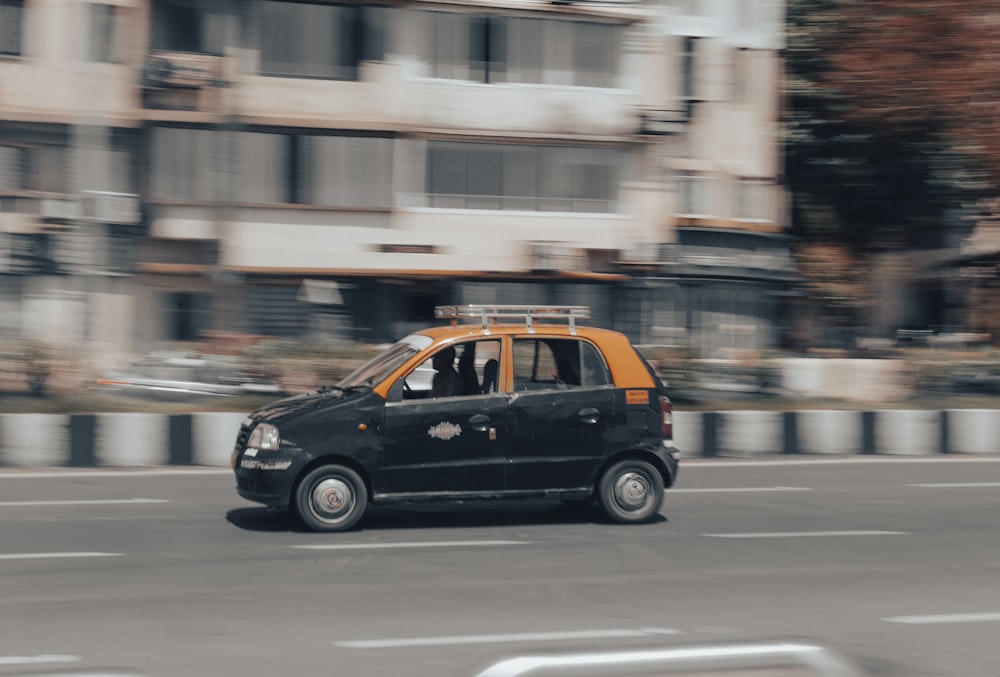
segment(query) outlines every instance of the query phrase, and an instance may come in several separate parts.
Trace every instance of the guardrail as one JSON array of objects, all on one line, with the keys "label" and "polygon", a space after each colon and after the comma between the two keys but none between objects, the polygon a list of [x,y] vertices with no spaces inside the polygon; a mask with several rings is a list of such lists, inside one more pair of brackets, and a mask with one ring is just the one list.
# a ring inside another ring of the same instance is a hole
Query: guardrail
[{"label": "guardrail", "polygon": [[[955,409],[951,410],[781,411],[674,412],[675,443],[685,458],[735,457],[742,458],[782,455],[877,455],[926,456],[946,454],[1000,454],[1000,409]],[[79,467],[228,466],[235,439],[245,412],[209,412],[188,414],[114,413],[88,414],[0,414],[0,467]]]}]

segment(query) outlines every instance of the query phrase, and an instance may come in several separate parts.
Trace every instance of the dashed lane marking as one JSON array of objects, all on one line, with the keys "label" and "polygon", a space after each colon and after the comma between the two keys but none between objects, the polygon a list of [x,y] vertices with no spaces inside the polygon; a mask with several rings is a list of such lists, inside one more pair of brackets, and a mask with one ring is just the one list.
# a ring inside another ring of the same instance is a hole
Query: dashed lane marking
[{"label": "dashed lane marking", "polygon": [[672,488],[666,491],[671,495],[681,493],[732,493],[797,492],[812,491],[812,488],[804,487],[780,486],[772,486],[770,487],[733,487],[727,488],[723,487],[713,488]]},{"label": "dashed lane marking", "polygon": [[924,488],[971,488],[1000,487],[1000,482],[954,482],[950,483],[920,483],[908,484],[905,486]]},{"label": "dashed lane marking", "polygon": [[112,557],[122,556],[124,553],[89,552],[45,552],[41,553],[26,553],[0,554],[0,560],[50,559],[81,558]]},{"label": "dashed lane marking", "polygon": [[75,506],[98,505],[126,505],[166,503],[171,502],[167,499],[156,499],[133,498],[129,499],[105,499],[83,500],[60,500],[38,501],[8,501],[0,502],[0,507],[39,506]]},{"label": "dashed lane marking", "polygon": [[441,646],[496,643],[508,643],[562,640],[611,639],[649,636],[654,635],[671,635],[682,634],[678,630],[667,628],[657,628],[646,627],[634,629],[608,629],[573,631],[526,633],[467,635],[408,638],[357,640],[334,642],[335,647],[362,649],[381,648],[395,648],[425,646]]},{"label": "dashed lane marking", "polygon": [[128,470],[124,469],[90,469],[82,468],[75,470],[23,470],[11,468],[0,470],[0,479],[48,479],[71,478],[108,478],[131,477],[151,477],[171,475],[192,476],[199,476],[232,475],[233,471],[228,468],[205,467],[189,468],[163,467],[156,468]]},{"label": "dashed lane marking", "polygon": [[796,532],[757,532],[735,533],[713,533],[701,534],[704,536],[718,538],[741,539],[769,538],[830,537],[867,536],[902,535],[908,534],[911,532],[870,530],[844,530],[842,531],[818,531]]},{"label": "dashed lane marking", "polygon": [[938,624],[961,623],[988,622],[1000,621],[1000,612],[986,612],[984,613],[969,613],[926,615],[903,616],[889,617],[881,619],[886,622],[909,624]]},{"label": "dashed lane marking", "polygon": [[43,654],[42,655],[26,656],[0,656],[0,665],[4,666],[17,665],[34,665],[54,663],[69,663],[78,662],[81,660],[79,656],[71,655]]},{"label": "dashed lane marking", "polygon": [[681,468],[730,468],[807,466],[873,464],[955,464],[1000,463],[1000,457],[980,457],[953,455],[947,455],[924,457],[908,457],[893,455],[881,455],[879,456],[850,456],[842,458],[818,458],[814,457],[790,459],[784,457],[770,459],[766,458],[746,459],[711,459],[703,457],[681,458]]},{"label": "dashed lane marking", "polygon": [[475,540],[471,541],[443,541],[411,542],[377,543],[331,544],[294,545],[289,547],[298,549],[317,550],[354,550],[377,549],[420,548],[465,547],[517,545],[524,545],[532,543],[528,541],[498,540]]}]

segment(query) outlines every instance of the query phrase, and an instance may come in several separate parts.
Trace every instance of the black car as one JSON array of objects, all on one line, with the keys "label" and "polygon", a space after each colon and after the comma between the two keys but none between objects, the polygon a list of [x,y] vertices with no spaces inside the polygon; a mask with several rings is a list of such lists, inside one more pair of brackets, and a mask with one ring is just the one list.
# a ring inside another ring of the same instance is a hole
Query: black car
[{"label": "black car", "polygon": [[[585,307],[460,306],[439,308],[439,316],[453,318],[453,325],[429,328],[404,338],[333,387],[277,402],[251,414],[242,424],[232,459],[239,495],[256,503],[293,509],[307,526],[319,531],[343,531],[357,524],[369,503],[540,497],[577,501],[596,500],[613,520],[624,523],[649,521],[657,515],[665,491],[676,479],[679,453],[672,443],[672,411],[666,388],[624,335],[612,331],[575,326]],[[458,324],[457,318],[480,318],[480,325]],[[566,324],[536,324],[535,319],[562,319]],[[522,323],[496,324],[496,319],[521,317]],[[432,363],[436,371],[429,384],[425,374]]]}]

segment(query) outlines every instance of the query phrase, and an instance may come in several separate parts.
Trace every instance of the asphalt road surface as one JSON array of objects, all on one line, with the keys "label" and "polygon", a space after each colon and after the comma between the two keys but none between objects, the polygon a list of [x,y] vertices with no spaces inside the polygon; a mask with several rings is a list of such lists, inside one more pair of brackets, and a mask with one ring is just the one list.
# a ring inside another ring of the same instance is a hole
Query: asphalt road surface
[{"label": "asphalt road surface", "polygon": [[613,526],[586,510],[556,503],[410,507],[371,511],[357,531],[344,534],[310,534],[287,512],[270,512],[238,498],[231,474],[215,470],[90,471],[0,470],[0,676],[115,669],[145,677],[314,675],[466,677],[501,657],[553,649],[685,646],[709,642],[796,638],[821,643],[845,654],[872,676],[998,677],[1000,666],[1000,459],[884,458],[757,461],[700,460],[683,462],[680,485],[668,492],[661,521],[644,526]]}]

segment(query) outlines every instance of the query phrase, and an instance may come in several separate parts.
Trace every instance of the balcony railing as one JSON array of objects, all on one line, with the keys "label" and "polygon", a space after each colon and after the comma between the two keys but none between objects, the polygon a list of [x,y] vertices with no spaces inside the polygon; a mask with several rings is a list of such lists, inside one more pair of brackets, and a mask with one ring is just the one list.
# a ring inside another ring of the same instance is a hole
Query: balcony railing
[{"label": "balcony railing", "polygon": [[661,248],[661,262],[672,264],[711,267],[739,268],[787,273],[794,272],[795,266],[789,250],[752,250],[724,247],[716,247],[695,245],[663,244]]}]

